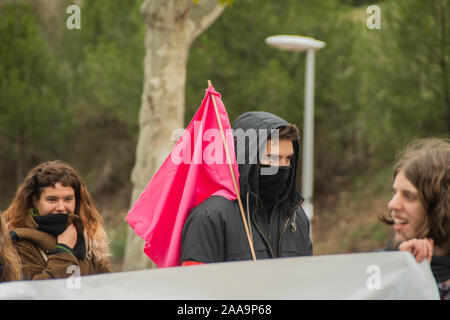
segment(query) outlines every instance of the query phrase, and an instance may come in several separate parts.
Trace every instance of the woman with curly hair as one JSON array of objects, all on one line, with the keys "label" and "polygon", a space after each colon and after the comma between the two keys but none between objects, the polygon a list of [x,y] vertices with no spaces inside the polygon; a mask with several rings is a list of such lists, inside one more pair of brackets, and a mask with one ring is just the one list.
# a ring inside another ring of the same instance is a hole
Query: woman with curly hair
[{"label": "woman with curly hair", "polygon": [[390,249],[398,249],[402,251],[410,251],[415,256],[417,261],[421,261],[427,257],[430,262],[431,268],[438,285],[442,299],[450,299],[450,172],[450,144],[447,140],[433,138],[416,141],[409,145],[400,156],[394,169],[393,196],[388,205],[389,215],[381,217],[382,222],[393,225],[395,234],[389,245]]},{"label": "woman with curly hair", "polygon": [[109,250],[106,233],[104,229],[102,217],[95,207],[92,199],[80,177],[72,167],[60,161],[50,161],[41,164],[30,171],[18,189],[11,204],[4,214],[16,248],[21,260],[23,277],[32,280],[42,279],[65,278],[71,276],[74,271],[74,266],[79,268],[79,275],[88,275],[108,272],[112,271],[108,258]]},{"label": "woman with curly hair", "polygon": [[21,266],[20,259],[16,251],[12,242],[11,242],[9,234],[2,220],[2,216],[0,216],[0,282],[13,281],[21,280],[22,278]]}]

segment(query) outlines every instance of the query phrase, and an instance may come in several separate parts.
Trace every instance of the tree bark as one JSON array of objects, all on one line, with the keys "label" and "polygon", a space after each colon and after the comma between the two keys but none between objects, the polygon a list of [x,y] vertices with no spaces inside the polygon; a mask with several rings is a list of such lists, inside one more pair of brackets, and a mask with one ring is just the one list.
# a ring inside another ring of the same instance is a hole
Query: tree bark
[{"label": "tree bark", "polygon": [[[192,0],[145,0],[141,8],[141,13],[146,25],[146,36],[145,41],[146,53],[144,61],[144,79],[139,118],[139,135],[137,144],[135,165],[131,175],[132,186],[131,207],[169,154],[175,142],[171,141],[172,132],[177,129],[184,128],[186,70],[189,51],[193,40],[203,31],[210,26],[223,11],[224,7],[216,0],[204,0],[195,5]],[[144,241],[129,227],[123,267],[124,270],[135,270],[156,267],[143,252]]]}]

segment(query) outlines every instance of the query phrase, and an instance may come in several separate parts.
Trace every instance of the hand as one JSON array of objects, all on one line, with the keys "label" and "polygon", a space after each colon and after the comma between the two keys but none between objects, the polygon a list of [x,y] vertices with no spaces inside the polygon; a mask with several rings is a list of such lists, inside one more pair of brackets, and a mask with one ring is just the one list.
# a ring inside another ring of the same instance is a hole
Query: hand
[{"label": "hand", "polygon": [[401,243],[399,247],[399,251],[404,251],[411,252],[415,257],[417,262],[420,263],[426,258],[428,259],[428,262],[431,262],[433,252],[434,240],[426,238],[424,239],[412,239]]},{"label": "hand", "polygon": [[57,241],[59,243],[61,243],[66,245],[72,249],[75,247],[77,240],[77,232],[75,227],[72,222],[66,229],[64,232],[59,235],[58,234]]}]

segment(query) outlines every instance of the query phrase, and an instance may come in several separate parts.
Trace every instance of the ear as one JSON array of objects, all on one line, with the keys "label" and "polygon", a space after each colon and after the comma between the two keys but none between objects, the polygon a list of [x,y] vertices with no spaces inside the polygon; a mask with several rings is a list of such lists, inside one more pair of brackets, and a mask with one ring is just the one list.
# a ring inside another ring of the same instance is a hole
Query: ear
[{"label": "ear", "polygon": [[37,195],[33,195],[32,198],[32,203],[34,208],[36,208],[39,200],[36,196]]}]

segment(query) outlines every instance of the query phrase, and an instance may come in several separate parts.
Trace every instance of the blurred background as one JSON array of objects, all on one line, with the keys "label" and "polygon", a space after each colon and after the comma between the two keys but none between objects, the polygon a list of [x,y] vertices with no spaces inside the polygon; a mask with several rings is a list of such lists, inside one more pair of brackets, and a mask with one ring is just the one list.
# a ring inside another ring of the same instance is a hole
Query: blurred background
[{"label": "blurred background", "polygon": [[[416,137],[450,137],[449,59],[450,9],[449,0],[320,0],[237,0],[225,2],[227,7],[214,23],[192,43],[187,64],[185,119],[187,125],[203,99],[207,79],[211,79],[216,90],[220,92],[232,124],[241,112],[253,110],[269,111],[297,124],[302,132],[305,53],[282,52],[264,43],[266,37],[278,34],[294,34],[312,37],[326,42],[326,47],[316,52],[315,79],[315,149],[313,242],[315,254],[371,251],[385,246],[391,234],[389,229],[376,218],[384,213],[391,195],[392,169],[396,153]],[[43,161],[58,159],[67,161],[79,171],[103,216],[110,239],[115,271],[121,271],[127,237],[127,224],[123,221],[130,206],[132,187],[131,178],[139,129],[138,120],[144,79],[145,25],[140,12],[142,0],[0,0],[0,211],[5,210],[27,171]],[[75,3],[81,7],[81,30],[68,30],[66,7]],[[368,6],[376,4],[381,8],[381,29],[367,28]]]}]

